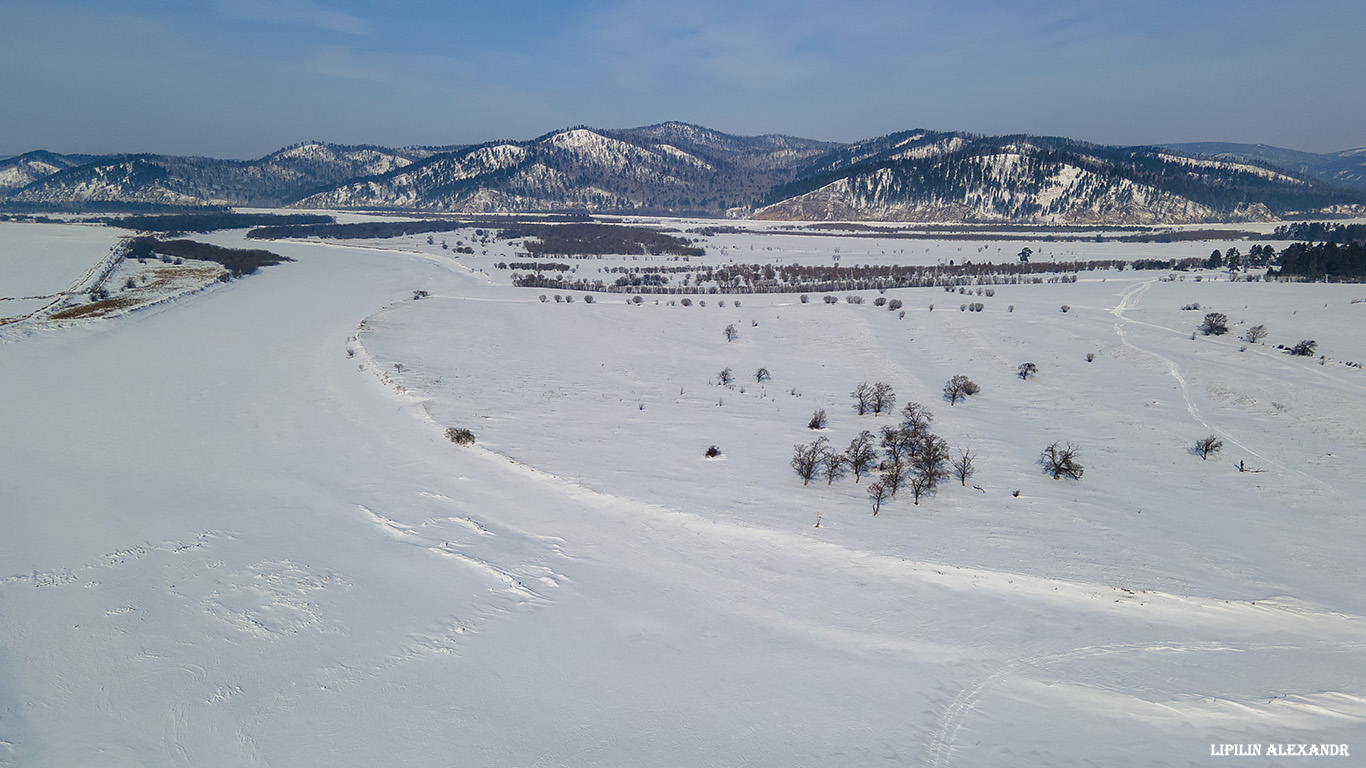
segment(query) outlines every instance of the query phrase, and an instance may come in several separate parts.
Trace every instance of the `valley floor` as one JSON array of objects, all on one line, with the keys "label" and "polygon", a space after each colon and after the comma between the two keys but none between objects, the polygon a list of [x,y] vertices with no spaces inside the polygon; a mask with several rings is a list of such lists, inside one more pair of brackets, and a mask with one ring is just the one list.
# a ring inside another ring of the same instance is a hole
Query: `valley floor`
[{"label": "valley floor", "polygon": [[[506,285],[488,258],[459,260],[415,244],[272,243],[295,262],[127,317],[0,340],[0,628],[0,765],[488,765],[955,765],[1223,765],[1212,744],[1337,743],[1366,753],[1366,527],[1358,500],[1366,496],[1366,376],[1360,287],[1172,280],[1157,272],[1085,273],[1077,284],[998,286],[990,299],[902,288],[906,317],[867,304],[801,304],[793,294],[727,297],[727,306],[630,305],[618,294],[563,305]],[[854,415],[847,393],[862,380],[882,380],[934,411],[936,432],[979,455],[979,475],[914,504],[899,495],[874,518],[862,482],[803,485],[786,464],[814,408],[830,412],[826,436],[838,447],[895,419]],[[1053,439],[1078,443],[1087,472],[1079,483],[1050,480],[1035,461]],[[1194,301],[1229,315],[1234,335],[1189,338],[1203,313],[1179,309]],[[951,407],[938,390],[956,372],[972,376],[983,393]],[[1325,361],[1290,358],[1273,345],[1316,337]],[[1233,336],[1260,322],[1272,329],[1271,344],[1245,345]],[[1189,446],[1213,433],[1226,449],[1203,462]],[[473,429],[477,444],[457,447],[442,436],[446,426]],[[1041,373],[1025,382],[1014,371],[1029,360]],[[1295,757],[1261,757],[1256,765],[1301,764]],[[716,384],[726,366],[740,381]]]}]

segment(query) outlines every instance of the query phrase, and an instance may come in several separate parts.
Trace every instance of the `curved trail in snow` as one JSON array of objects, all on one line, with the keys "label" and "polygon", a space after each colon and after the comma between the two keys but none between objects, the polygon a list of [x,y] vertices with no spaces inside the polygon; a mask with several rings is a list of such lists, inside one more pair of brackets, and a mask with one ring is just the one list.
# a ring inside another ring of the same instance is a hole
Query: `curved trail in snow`
[{"label": "curved trail in snow", "polygon": [[1338,489],[1306,472],[1285,465],[1254,449],[1236,437],[1226,428],[1212,423],[1204,418],[1194,400],[1187,381],[1174,360],[1157,352],[1135,345],[1128,337],[1125,326],[1130,323],[1170,331],[1171,329],[1127,318],[1125,312],[1134,308],[1137,303],[1159,278],[1149,278],[1124,293],[1115,307],[1108,310],[1116,319],[1114,330],[1126,347],[1156,359],[1166,366],[1169,374],[1179,386],[1185,407],[1189,415],[1212,433],[1220,437],[1251,455],[1287,474],[1296,475],[1307,482],[1336,493]]}]

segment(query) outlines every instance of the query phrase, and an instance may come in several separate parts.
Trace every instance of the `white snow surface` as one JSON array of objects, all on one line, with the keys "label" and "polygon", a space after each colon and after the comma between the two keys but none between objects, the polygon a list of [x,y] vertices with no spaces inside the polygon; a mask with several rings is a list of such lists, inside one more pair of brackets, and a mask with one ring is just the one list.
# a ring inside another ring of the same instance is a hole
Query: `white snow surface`
[{"label": "white snow surface", "polygon": [[77,290],[93,277],[91,270],[96,269],[109,255],[109,251],[125,233],[115,229],[77,224],[63,225],[10,222],[0,222],[0,320],[22,317],[59,299],[64,292]]},{"label": "white snow surface", "polygon": [[[618,293],[545,304],[492,267],[512,246],[454,260],[422,236],[361,244],[270,243],[295,261],[144,311],[0,344],[0,765],[823,766],[1222,765],[1211,744],[1329,742],[1366,754],[1366,519],[1366,372],[1344,363],[1366,360],[1362,286],[1248,283],[1139,271],[1084,273],[1076,284],[996,286],[994,298],[904,288],[905,318],[871,305],[799,303],[795,294],[701,297],[709,306],[628,305]],[[978,454],[978,475],[912,504],[907,491],[873,516],[861,482],[803,484],[786,465],[813,409],[826,408],[833,445],[896,420],[853,414],[848,392],[869,379],[933,410],[937,434]],[[777,260],[789,244],[813,261],[874,247],[866,238],[725,235],[736,261]],[[1080,482],[1050,480],[1035,460],[1054,439],[1078,444],[1087,472]],[[1185,253],[1225,244],[1136,245],[1064,243],[1050,249]],[[983,391],[956,407],[937,397],[945,379],[967,373]],[[1206,310],[1227,313],[1233,334],[1189,338]],[[988,253],[1002,244],[951,242],[919,258]],[[1275,350],[1303,338],[1318,339],[1324,363]],[[1226,449],[1203,462],[1189,448],[1209,433],[1224,438]],[[1266,344],[1248,345],[1233,337],[1258,322],[1272,330]],[[442,436],[448,425],[473,429],[476,445],[457,447]],[[1297,758],[1262,757],[1256,765],[1303,765]],[[733,388],[714,383],[723,366],[736,372]],[[1014,371],[1028,360],[1040,373],[1025,382]],[[961,301],[984,301],[983,313],[958,312]],[[240,231],[205,238],[242,246]]]}]

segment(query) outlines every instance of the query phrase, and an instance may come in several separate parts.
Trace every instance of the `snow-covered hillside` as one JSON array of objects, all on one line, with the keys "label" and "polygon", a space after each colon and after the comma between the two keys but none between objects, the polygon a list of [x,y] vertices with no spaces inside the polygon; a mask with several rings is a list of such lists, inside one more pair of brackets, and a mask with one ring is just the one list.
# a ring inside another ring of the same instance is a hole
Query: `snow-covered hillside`
[{"label": "snow-covered hillside", "polygon": [[[457,257],[422,235],[362,243],[272,242],[269,248],[296,260],[150,310],[0,343],[0,434],[0,649],[0,765],[634,765],[864,766],[1225,765],[1212,744],[1348,744],[1351,758],[1366,747],[1366,599],[1363,595],[1366,387],[1362,286],[1228,282],[1226,273],[1082,272],[1077,282],[991,286],[994,295],[896,288],[905,315],[865,303],[801,301],[796,294],[692,295],[693,306],[586,294],[517,289],[495,264],[516,254],[508,240]],[[837,448],[896,417],[855,415],[848,393],[862,381],[882,381],[934,412],[933,431],[977,455],[977,474],[913,503],[905,490],[873,516],[865,479],[803,484],[788,465],[794,446],[825,435]],[[702,238],[706,262],[1013,260],[1016,243],[765,234],[772,224]],[[1036,243],[1037,258],[1180,258],[1228,243]],[[1081,447],[1082,480],[1051,480],[1036,461],[1053,440]],[[946,378],[963,373],[983,389],[955,406],[939,397]],[[1190,337],[1209,311],[1227,313],[1231,334]],[[1314,337],[1324,359],[1289,357],[1274,346]],[[442,435],[448,426],[472,429],[478,442],[459,447]],[[1226,447],[1203,461],[1191,445],[1214,434]],[[646,263],[625,254],[584,263],[583,268]],[[1257,323],[1271,332],[1261,345],[1236,338]],[[1302,758],[1261,757],[1258,766],[1303,765]],[[830,415],[823,432],[806,428],[813,409]],[[240,248],[240,230],[205,239]]]}]

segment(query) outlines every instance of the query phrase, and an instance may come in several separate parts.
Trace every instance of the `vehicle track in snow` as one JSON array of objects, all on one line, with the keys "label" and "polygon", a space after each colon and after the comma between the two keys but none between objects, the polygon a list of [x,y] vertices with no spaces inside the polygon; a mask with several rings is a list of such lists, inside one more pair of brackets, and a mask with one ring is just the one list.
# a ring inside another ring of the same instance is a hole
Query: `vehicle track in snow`
[{"label": "vehicle track in snow", "polygon": [[1137,324],[1175,333],[1172,329],[1128,318],[1124,313],[1136,307],[1137,303],[1159,278],[1150,278],[1125,292],[1115,307],[1108,310],[1115,317],[1114,330],[1123,344],[1136,352],[1152,357],[1164,365],[1180,389],[1185,407],[1190,417],[1206,429],[1249,454],[1289,475],[1294,475],[1311,484],[1337,494],[1338,489],[1306,472],[1288,466],[1254,449],[1225,428],[1206,420],[1194,400],[1188,383],[1180,368],[1172,358],[1134,344],[1127,335],[1126,324]]}]

